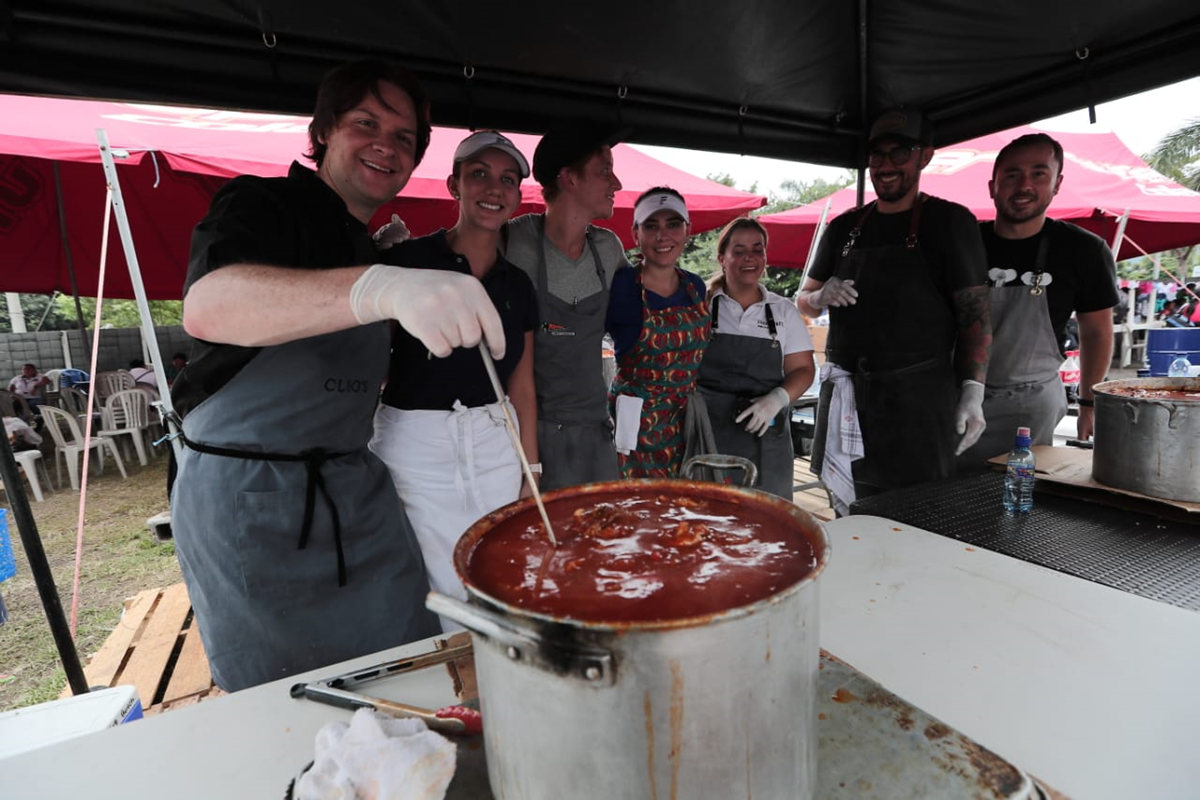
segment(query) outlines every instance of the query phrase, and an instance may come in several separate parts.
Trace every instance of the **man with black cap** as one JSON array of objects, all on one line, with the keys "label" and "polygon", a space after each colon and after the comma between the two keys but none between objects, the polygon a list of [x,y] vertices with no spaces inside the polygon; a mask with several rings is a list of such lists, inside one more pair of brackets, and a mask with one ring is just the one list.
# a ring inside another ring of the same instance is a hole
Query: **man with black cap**
[{"label": "man with black cap", "polygon": [[879,116],[869,130],[868,165],[877,200],[835,218],[822,238],[812,269],[796,301],[801,312],[813,318],[830,310],[830,325],[813,460],[841,513],[858,497],[952,475],[955,456],[974,444],[984,429],[982,402],[991,338],[986,281],[986,259],[976,219],[966,207],[919,193],[919,174],[934,156],[928,124],[920,112],[894,109]]},{"label": "man with black cap", "polygon": [[593,123],[569,122],[555,127],[541,139],[534,153],[533,174],[541,186],[547,211],[512,219],[507,228],[506,258],[527,272],[538,289],[540,324],[534,347],[535,379],[538,403],[538,442],[542,473],[540,486],[544,490],[619,477],[602,367],[602,343],[612,275],[627,262],[622,245],[614,232],[592,226],[591,221],[612,216],[615,195],[623,186],[614,174],[612,148],[619,138],[618,130]]}]

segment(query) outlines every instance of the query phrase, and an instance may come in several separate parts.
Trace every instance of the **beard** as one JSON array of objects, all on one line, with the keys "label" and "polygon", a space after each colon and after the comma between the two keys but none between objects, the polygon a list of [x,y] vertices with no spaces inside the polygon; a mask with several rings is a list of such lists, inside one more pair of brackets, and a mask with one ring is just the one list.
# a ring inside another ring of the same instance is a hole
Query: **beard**
[{"label": "beard", "polygon": [[915,184],[906,174],[901,172],[897,181],[887,184],[882,183],[872,176],[872,184],[878,199],[888,202],[899,201],[911,192]]},{"label": "beard", "polygon": [[1032,203],[1022,206],[1015,206],[1012,201],[1017,198],[1013,196],[997,206],[997,216],[1007,222],[1012,223],[1022,223],[1038,217],[1044,215],[1049,206],[1049,202],[1038,202],[1036,197]]}]

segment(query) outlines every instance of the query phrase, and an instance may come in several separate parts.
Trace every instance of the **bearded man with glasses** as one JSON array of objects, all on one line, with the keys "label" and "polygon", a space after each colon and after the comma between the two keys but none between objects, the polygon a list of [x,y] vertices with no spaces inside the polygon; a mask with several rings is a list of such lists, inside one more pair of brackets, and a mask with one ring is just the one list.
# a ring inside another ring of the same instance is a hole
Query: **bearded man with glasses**
[{"label": "bearded man with glasses", "polygon": [[812,463],[834,498],[835,510],[844,515],[855,499],[912,484],[949,477],[955,470],[955,456],[970,447],[984,431],[982,401],[991,341],[985,254],[976,219],[966,207],[919,192],[920,174],[934,156],[929,126],[920,111],[890,110],[874,120],[868,139],[867,163],[877,199],[834,220],[822,239],[810,272],[796,301],[800,312],[814,318],[829,308],[830,322]]}]

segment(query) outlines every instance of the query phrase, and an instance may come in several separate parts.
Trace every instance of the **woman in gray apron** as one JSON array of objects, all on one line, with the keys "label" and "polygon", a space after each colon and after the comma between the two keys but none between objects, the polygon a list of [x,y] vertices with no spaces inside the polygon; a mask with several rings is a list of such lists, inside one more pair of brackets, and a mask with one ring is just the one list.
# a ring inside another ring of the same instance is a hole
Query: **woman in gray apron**
[{"label": "woman in gray apron", "polygon": [[991,351],[983,408],[987,426],[979,441],[959,457],[959,468],[985,468],[987,459],[1009,452],[1018,426],[1028,426],[1033,434],[1033,444],[1052,445],[1054,429],[1066,414],[1067,400],[1059,372],[1063,359],[1051,321],[1045,288],[1054,278],[1046,268],[1052,227],[1060,223],[1046,219],[1032,270],[1018,274],[1017,270],[998,265],[988,270],[992,285],[989,296],[994,345]]},{"label": "woman in gray apron", "polygon": [[538,430],[539,456],[543,466],[540,488],[546,490],[591,482],[618,479],[619,473],[601,359],[609,292],[600,255],[589,227],[586,245],[602,288],[592,295],[570,303],[552,294],[548,288],[544,217],[539,217],[539,259],[537,273],[538,304],[541,323],[535,340],[534,367],[539,409]]},{"label": "woman in gray apron", "polygon": [[759,285],[766,266],[767,233],[757,221],[742,217],[728,224],[718,237],[718,259],[723,271],[710,284],[709,300],[712,317],[712,334],[699,369],[697,390],[705,402],[718,454],[742,456],[752,461],[759,470],[761,489],[792,500],[794,451],[790,431],[790,404],[811,386],[815,373],[812,343],[802,317],[792,303]]}]

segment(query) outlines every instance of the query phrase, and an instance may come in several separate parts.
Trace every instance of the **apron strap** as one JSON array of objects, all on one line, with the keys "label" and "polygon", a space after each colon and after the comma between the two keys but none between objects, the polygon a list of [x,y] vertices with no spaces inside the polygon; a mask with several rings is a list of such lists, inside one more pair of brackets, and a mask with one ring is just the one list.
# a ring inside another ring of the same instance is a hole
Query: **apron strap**
[{"label": "apron strap", "polygon": [[246,451],[209,445],[193,441],[181,434],[180,439],[189,448],[201,453],[245,460],[260,461],[305,463],[307,477],[304,515],[297,550],[305,550],[314,520],[316,492],[320,491],[330,512],[333,526],[333,532],[338,568],[338,587],[345,586],[347,582],[345,560],[341,532],[340,517],[334,501],[326,485],[321,470],[322,465],[327,461],[345,456],[351,453],[332,453],[318,448],[297,454],[283,454]]}]

